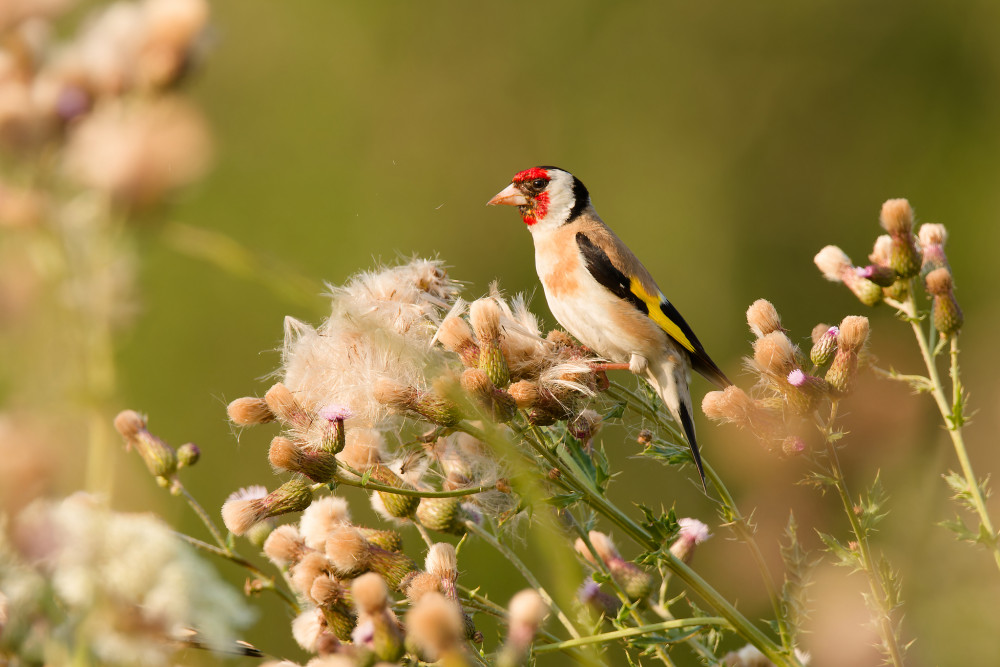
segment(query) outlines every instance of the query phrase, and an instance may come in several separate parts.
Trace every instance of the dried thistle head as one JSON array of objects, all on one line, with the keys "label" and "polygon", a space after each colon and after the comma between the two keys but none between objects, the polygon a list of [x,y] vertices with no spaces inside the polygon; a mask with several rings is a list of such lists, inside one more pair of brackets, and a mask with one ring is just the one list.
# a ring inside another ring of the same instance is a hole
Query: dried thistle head
[{"label": "dried thistle head", "polygon": [[460,651],[461,644],[464,639],[464,621],[458,605],[439,594],[431,592],[422,596],[414,605],[406,617],[407,642],[416,646],[429,661],[434,661],[444,656]]},{"label": "dried thistle head", "polygon": [[757,339],[754,343],[754,365],[761,372],[773,380],[779,380],[784,378],[797,367],[796,354],[796,347],[784,332],[776,331]]},{"label": "dried thistle head", "polygon": [[267,423],[273,421],[276,417],[267,404],[265,399],[254,397],[244,397],[233,400],[227,407],[227,412],[232,422],[241,426],[246,426]]},{"label": "dried thistle head", "polygon": [[746,314],[747,322],[751,330],[758,339],[768,334],[775,332],[783,332],[784,330],[781,325],[780,317],[775,307],[768,301],[764,299],[757,299],[748,309]]},{"label": "dried thistle head", "polygon": [[335,528],[350,524],[350,514],[346,499],[335,496],[327,496],[313,501],[303,513],[299,522],[299,529],[305,544],[314,549],[324,550],[328,537]]},{"label": "dried thistle head", "polygon": [[298,562],[308,551],[307,544],[294,525],[283,525],[273,530],[263,544],[263,550],[265,554],[272,562],[280,567],[288,566]]},{"label": "dried thistle head", "polygon": [[914,214],[911,206],[907,199],[902,198],[888,200],[883,203],[879,219],[882,227],[892,236],[902,236],[912,233]]}]

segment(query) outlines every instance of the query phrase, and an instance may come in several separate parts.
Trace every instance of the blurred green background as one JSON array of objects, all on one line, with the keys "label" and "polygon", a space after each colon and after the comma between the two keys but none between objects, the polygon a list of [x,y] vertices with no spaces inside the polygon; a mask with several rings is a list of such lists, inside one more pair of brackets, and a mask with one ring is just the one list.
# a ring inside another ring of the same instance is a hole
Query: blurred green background
[{"label": "blurred green background", "polygon": [[[723,369],[746,387],[752,380],[739,369],[749,349],[744,310],[757,297],[771,299],[792,335],[804,341],[815,323],[863,313],[873,318],[872,349],[885,365],[917,373],[919,361],[910,331],[885,308],[868,312],[843,287],[825,283],[811,262],[816,250],[831,242],[863,262],[876,235],[879,206],[888,197],[909,197],[920,221],[944,222],[952,234],[948,249],[966,319],[962,342],[965,377],[976,413],[967,435],[978,472],[1000,470],[994,325],[1000,324],[997,284],[1000,129],[1000,5],[994,2],[640,2],[368,3],[215,1],[213,46],[190,91],[210,118],[217,142],[216,169],[170,211],[170,219],[226,234],[318,281],[339,282],[378,259],[439,254],[475,298],[496,278],[505,290],[535,292],[534,308],[553,324],[537,284],[530,237],[515,213],[483,206],[518,170],[539,164],[559,164],[585,181],[603,218],[635,249]],[[140,230],[142,314],[120,342],[121,406],[149,412],[151,429],[174,444],[195,440],[204,459],[187,477],[213,512],[237,486],[274,481],[266,460],[267,429],[250,430],[237,439],[224,414],[229,399],[263,392],[275,367],[285,314],[318,322],[326,301],[290,302],[258,283],[176,252],[156,224]],[[1000,653],[997,574],[988,557],[935,525],[955,513],[940,475],[956,463],[930,400],[869,376],[846,406],[848,476],[859,492],[880,470],[893,508],[875,543],[902,572],[905,601],[904,638],[918,638],[909,655],[913,665],[985,664]],[[722,470],[746,510],[754,509],[762,545],[778,571],[777,539],[793,508],[808,546],[819,548],[812,527],[847,535],[836,498],[799,485],[806,464],[773,459],[736,431],[699,422],[705,455]],[[752,619],[770,615],[763,590],[744,549],[729,537],[689,475],[635,461],[634,431],[608,429],[601,434],[614,467],[624,472],[614,490],[617,501],[667,506],[710,523],[717,537],[699,549],[694,565]],[[813,593],[815,611],[805,643],[819,665],[877,664],[860,594],[864,579],[820,564]],[[137,458],[119,453],[115,507],[156,510],[200,535],[186,508],[157,489]],[[460,580],[502,601],[523,585],[511,571],[474,562],[471,550]],[[299,659],[277,605],[259,601],[267,620],[247,636],[268,653]],[[698,380],[695,401],[710,387]],[[237,582],[241,574],[219,564]]]}]

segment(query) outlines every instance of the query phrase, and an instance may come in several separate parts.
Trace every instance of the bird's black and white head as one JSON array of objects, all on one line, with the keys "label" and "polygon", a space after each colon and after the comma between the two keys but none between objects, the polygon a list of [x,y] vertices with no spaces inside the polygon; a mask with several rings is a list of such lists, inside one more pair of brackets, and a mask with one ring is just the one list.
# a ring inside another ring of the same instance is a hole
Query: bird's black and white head
[{"label": "bird's black and white head", "polygon": [[541,166],[519,172],[513,178],[510,185],[491,199],[487,205],[510,205],[518,207],[522,218],[532,232],[555,228],[574,220],[586,211],[591,205],[589,193],[583,183],[567,171],[552,166]]}]

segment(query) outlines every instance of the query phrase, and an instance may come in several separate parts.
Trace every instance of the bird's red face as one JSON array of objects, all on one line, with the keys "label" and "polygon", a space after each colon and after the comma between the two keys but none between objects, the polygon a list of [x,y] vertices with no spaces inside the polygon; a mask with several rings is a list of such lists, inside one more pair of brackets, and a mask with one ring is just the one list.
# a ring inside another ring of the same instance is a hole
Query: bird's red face
[{"label": "bird's red face", "polygon": [[535,167],[519,172],[514,176],[510,185],[491,199],[487,205],[507,205],[518,206],[523,221],[530,226],[545,218],[548,212],[550,203],[550,194],[547,190],[552,179],[548,169],[541,167]]}]

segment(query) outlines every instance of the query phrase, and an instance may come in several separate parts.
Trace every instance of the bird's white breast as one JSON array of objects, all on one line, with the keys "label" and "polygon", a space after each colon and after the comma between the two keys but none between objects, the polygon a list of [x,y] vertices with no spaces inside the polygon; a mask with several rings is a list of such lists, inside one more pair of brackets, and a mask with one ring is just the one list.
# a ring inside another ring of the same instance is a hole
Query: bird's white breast
[{"label": "bird's white breast", "polygon": [[630,304],[623,301],[595,280],[586,267],[575,238],[575,231],[568,225],[554,230],[540,230],[534,234],[536,267],[550,310],[561,326],[595,353],[610,361],[620,363],[628,362],[633,353],[650,358],[663,348],[665,337],[655,323]]}]

